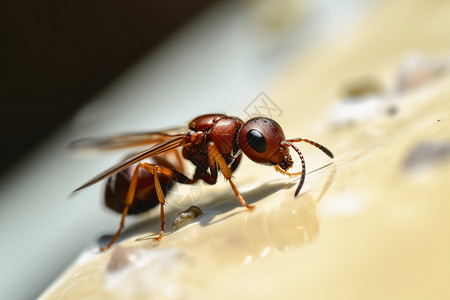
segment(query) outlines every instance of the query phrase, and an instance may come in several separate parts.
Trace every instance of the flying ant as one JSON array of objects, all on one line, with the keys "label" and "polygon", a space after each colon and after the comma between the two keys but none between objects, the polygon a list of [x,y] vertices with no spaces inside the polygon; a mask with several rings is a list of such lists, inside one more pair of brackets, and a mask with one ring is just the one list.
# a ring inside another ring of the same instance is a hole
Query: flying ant
[{"label": "flying ant", "polygon": [[[122,214],[120,225],[116,233],[108,245],[100,250],[103,251],[111,247],[122,231],[127,214],[135,214],[144,212],[160,204],[160,212],[161,226],[160,235],[153,240],[159,241],[163,237],[165,230],[165,217],[164,213],[165,195],[174,183],[192,184],[201,179],[211,186],[217,182],[218,171],[222,172],[241,204],[250,210],[254,207],[247,204],[238,191],[232,179],[232,174],[239,165],[243,153],[253,161],[263,165],[273,166],[280,173],[291,176],[296,175],[301,175],[300,182],[295,192],[296,197],[299,193],[305,180],[306,168],[304,158],[301,152],[293,143],[298,142],[306,142],[320,149],[331,158],[333,158],[331,151],[319,144],[310,140],[300,138],[286,139],[282,129],[278,123],[271,119],[263,117],[253,118],[244,123],[241,119],[220,114],[209,114],[200,116],[192,120],[189,124],[188,130],[181,134],[174,134],[169,131],[121,135],[102,140],[81,140],[71,144],[72,148],[114,149],[153,144],[157,144],[152,147],[129,157],[100,174],[74,191],[79,191],[109,177],[105,193],[105,202],[106,206],[117,212]],[[302,171],[297,173],[290,173],[286,171],[293,166],[293,161],[289,151],[289,146],[299,155],[302,166]],[[196,167],[192,179],[183,174],[183,163],[182,158],[189,160]],[[177,166],[169,162],[165,156],[169,153],[175,153],[177,160]],[[178,147],[183,147],[180,154]]]}]

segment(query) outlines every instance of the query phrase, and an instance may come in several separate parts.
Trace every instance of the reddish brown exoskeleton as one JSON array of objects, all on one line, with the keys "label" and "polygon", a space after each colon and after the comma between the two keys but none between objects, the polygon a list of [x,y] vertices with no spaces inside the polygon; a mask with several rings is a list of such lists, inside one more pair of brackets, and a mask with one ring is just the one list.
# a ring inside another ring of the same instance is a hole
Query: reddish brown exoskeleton
[{"label": "reddish brown exoskeleton", "polygon": [[[303,155],[293,142],[306,142],[318,148],[333,159],[333,154],[325,147],[315,142],[305,139],[286,139],[280,125],[272,119],[261,117],[251,119],[245,123],[237,117],[231,117],[221,114],[210,114],[197,117],[189,123],[189,129],[184,134],[172,134],[167,131],[148,133],[124,135],[102,140],[76,141],[71,147],[79,148],[115,149],[139,145],[158,144],[128,158],[105,171],[74,191],[74,193],[109,177],[105,194],[105,202],[108,207],[122,214],[120,226],[110,243],[100,250],[105,251],[115,242],[124,226],[124,221],[127,214],[134,214],[146,211],[160,204],[161,216],[161,230],[159,236],[154,240],[160,240],[165,233],[165,219],[164,214],[165,196],[173,183],[192,184],[201,179],[211,185],[217,183],[218,171],[222,172],[241,204],[249,209],[254,207],[247,204],[238,191],[232,179],[232,174],[239,165],[243,153],[253,161],[262,165],[274,166],[277,171],[286,175],[301,175],[300,182],[295,192],[295,197],[299,193],[305,179],[305,163]],[[297,173],[290,173],[286,171],[294,165],[289,151],[289,147],[293,148],[299,156],[302,164],[302,171]],[[196,167],[192,179],[183,174],[183,164],[182,157],[190,161]],[[177,160],[177,166],[172,164],[164,157],[169,153],[175,153]],[[183,147],[180,154],[179,147]]]}]

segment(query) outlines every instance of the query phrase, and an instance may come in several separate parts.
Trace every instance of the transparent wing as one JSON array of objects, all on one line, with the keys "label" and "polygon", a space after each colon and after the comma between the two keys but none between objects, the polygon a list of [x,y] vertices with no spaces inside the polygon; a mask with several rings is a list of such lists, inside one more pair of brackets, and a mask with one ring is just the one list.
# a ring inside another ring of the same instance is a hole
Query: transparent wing
[{"label": "transparent wing", "polygon": [[186,133],[186,127],[181,128],[177,128],[161,131],[137,133],[132,133],[122,134],[104,138],[88,138],[75,141],[68,145],[68,149],[77,153],[93,153],[103,151],[115,150],[125,148],[146,146],[167,141]]},{"label": "transparent wing", "polygon": [[183,133],[183,135],[174,136],[168,141],[158,144],[153,147],[140,152],[126,159],[115,165],[93,178],[85,184],[78,188],[71,193],[73,194],[102,180],[114,174],[123,170],[133,164],[147,158],[158,155],[171,150],[182,146],[188,144],[189,139],[187,135]]}]

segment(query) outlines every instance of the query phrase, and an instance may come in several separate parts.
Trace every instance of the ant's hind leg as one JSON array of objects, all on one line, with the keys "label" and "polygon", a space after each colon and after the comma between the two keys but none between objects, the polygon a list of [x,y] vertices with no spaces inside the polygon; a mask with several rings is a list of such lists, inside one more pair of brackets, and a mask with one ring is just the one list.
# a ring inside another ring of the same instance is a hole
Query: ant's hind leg
[{"label": "ant's hind leg", "polygon": [[163,237],[165,230],[165,217],[164,210],[165,200],[163,190],[162,190],[158,176],[158,173],[162,174],[171,179],[179,183],[189,184],[196,181],[190,179],[183,174],[177,171],[163,166],[140,162],[137,166],[133,173],[133,174],[127,194],[124,211],[123,209],[120,225],[116,233],[113,238],[108,245],[100,249],[100,251],[104,251],[110,248],[119,236],[124,226],[125,219],[127,215],[129,208],[132,204],[135,196],[138,179],[139,171],[142,167],[154,176],[154,182],[157,195],[160,207],[161,230],[158,237],[153,240],[159,241]]},{"label": "ant's hind leg", "polygon": [[139,171],[140,167],[140,163],[135,170],[132,176],[128,190],[124,209],[123,210],[120,225],[114,236],[107,246],[104,247],[99,250],[102,251],[102,252],[110,248],[117,239],[119,236],[121,232],[124,227],[125,218],[126,218],[129,208],[132,204],[134,199],[138,178]]}]

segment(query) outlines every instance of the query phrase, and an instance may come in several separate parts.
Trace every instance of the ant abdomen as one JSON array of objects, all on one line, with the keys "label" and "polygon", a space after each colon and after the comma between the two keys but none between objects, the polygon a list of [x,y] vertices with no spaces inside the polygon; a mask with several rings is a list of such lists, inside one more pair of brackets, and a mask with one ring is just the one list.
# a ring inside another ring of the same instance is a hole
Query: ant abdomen
[{"label": "ant abdomen", "polygon": [[[124,170],[109,177],[106,186],[104,196],[105,205],[109,208],[119,213],[122,213],[126,205],[126,198],[129,190],[131,179],[138,164],[135,164]],[[144,169],[140,169],[138,176],[139,177],[134,198],[128,210],[128,216],[145,212],[157,206],[159,203],[155,186],[154,176]],[[172,187],[175,182],[162,174],[158,176],[164,197]],[[160,156],[144,159],[143,163],[155,164],[165,166],[169,168],[174,168],[174,166],[166,159]]]}]

